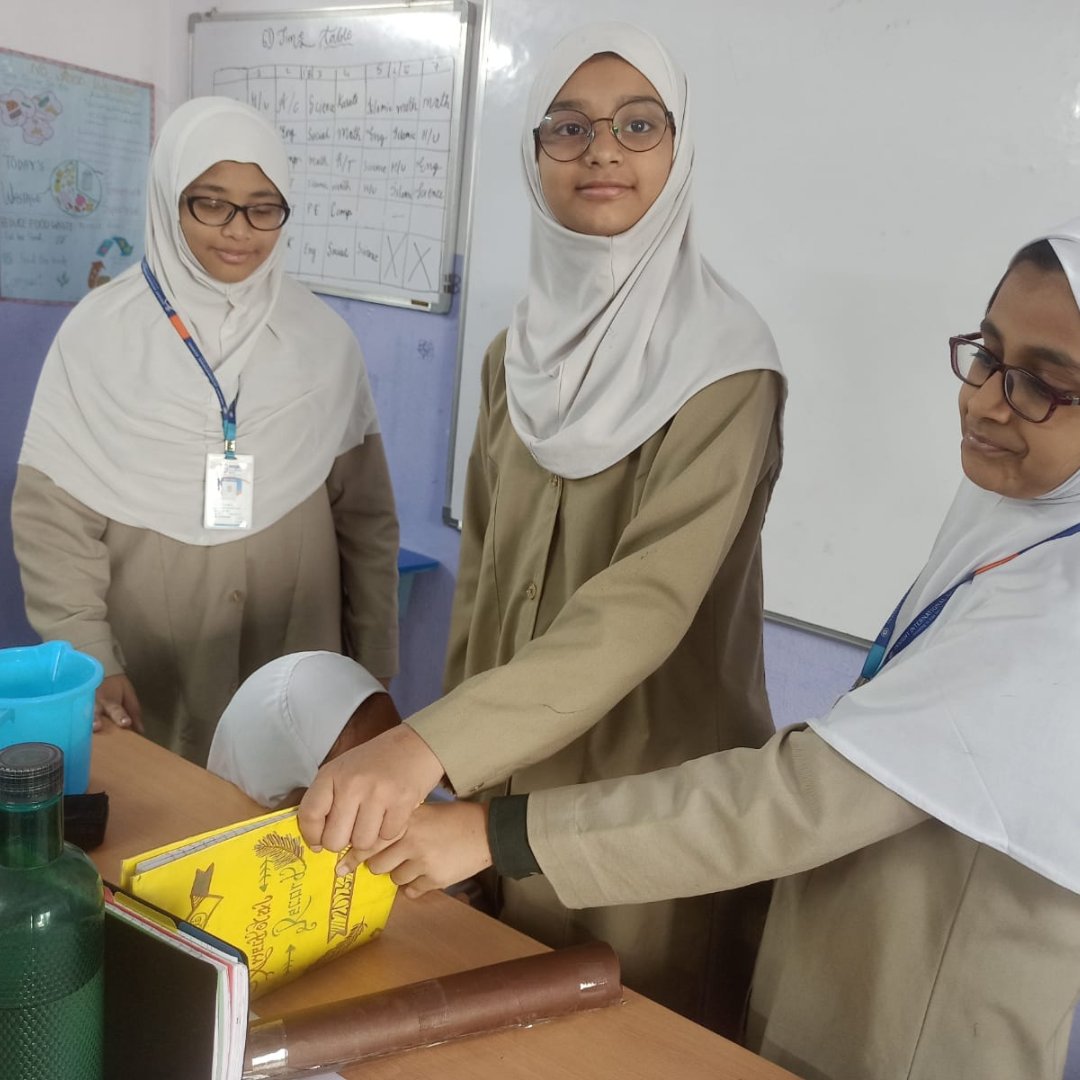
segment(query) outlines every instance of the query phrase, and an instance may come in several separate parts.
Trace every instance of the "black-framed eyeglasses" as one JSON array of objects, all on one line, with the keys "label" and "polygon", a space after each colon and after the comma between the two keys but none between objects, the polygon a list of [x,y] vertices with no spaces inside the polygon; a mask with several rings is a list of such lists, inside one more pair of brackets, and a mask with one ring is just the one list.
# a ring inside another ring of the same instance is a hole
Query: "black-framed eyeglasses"
[{"label": "black-framed eyeglasses", "polygon": [[1080,394],[1072,394],[1059,391],[1023,368],[1005,364],[979,343],[983,336],[980,332],[949,337],[952,371],[967,385],[980,387],[999,371],[1003,373],[1003,387],[1005,399],[1012,411],[1025,420],[1034,423],[1042,423],[1049,419],[1058,406],[1080,406]]},{"label": "black-framed eyeglasses", "polygon": [[291,211],[289,206],[282,203],[265,203],[242,205],[214,197],[200,196],[184,196],[184,201],[195,220],[207,226],[218,227],[228,224],[238,212],[242,213],[251,227],[259,231],[274,231],[281,228],[287,220]]},{"label": "black-framed eyeglasses", "polygon": [[598,125],[607,124],[615,138],[624,149],[634,152],[646,152],[659,145],[668,129],[675,133],[674,116],[662,103],[653,99],[642,99],[624,104],[610,117],[590,118],[580,111],[569,109],[556,109],[545,116],[533,131],[537,152],[542,149],[548,157],[561,162],[573,161],[585,154],[596,137]]}]

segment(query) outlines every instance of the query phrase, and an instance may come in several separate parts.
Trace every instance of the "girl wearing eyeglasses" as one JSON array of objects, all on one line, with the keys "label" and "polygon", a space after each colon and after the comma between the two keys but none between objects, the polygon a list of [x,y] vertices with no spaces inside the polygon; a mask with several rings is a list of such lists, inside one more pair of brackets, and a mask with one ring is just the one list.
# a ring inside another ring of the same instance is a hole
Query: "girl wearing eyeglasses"
[{"label": "girl wearing eyeglasses", "polygon": [[[405,829],[409,813],[444,773],[459,796],[490,789],[519,792],[652,770],[733,746],[759,746],[773,731],[763,680],[760,530],[780,462],[779,421],[783,384],[772,336],[748,302],[704,261],[692,229],[693,126],[685,78],[654,37],[624,23],[578,29],[542,64],[531,93],[521,147],[532,221],[529,287],[484,359],[482,404],[467,476],[461,557],[446,673],[447,696],[414,716],[395,739],[381,739],[324,767],[300,808],[308,839],[336,849],[355,843],[354,859]],[[494,899],[502,919],[552,946],[598,937],[619,949],[626,985],[730,1034],[738,1026],[769,889],[605,910],[569,911],[543,879],[501,879]]]},{"label": "girl wearing eyeglasses", "polygon": [[285,147],[274,128],[248,106],[223,98],[199,98],[180,106],[163,126],[150,161],[145,261],[87,296],[63,322],[43,367],[22,449],[11,514],[29,621],[44,638],[63,638],[102,661],[106,676],[97,696],[96,718],[130,726],[202,765],[218,718],[238,685],[255,669],[283,653],[315,649],[346,650],[383,680],[395,674],[397,662],[396,571],[398,528],[378,424],[361,353],[349,328],[329,308],[284,273],[288,164]]},{"label": "girl wearing eyeglasses", "polygon": [[777,878],[749,1001],[747,1045],[800,1076],[822,1080],[1061,1079],[1080,985],[1080,799],[1075,773],[1080,756],[1080,380],[1080,217],[1020,251],[1011,262],[977,333],[952,338],[953,371],[964,381],[959,393],[960,462],[965,476],[924,567],[869,651],[859,683],[823,718],[776,734],[763,748],[716,754],[652,774],[492,800],[487,823],[454,820],[463,810],[418,809],[403,840],[368,861],[417,894],[491,864],[508,874],[542,874],[568,908],[655,901]]}]

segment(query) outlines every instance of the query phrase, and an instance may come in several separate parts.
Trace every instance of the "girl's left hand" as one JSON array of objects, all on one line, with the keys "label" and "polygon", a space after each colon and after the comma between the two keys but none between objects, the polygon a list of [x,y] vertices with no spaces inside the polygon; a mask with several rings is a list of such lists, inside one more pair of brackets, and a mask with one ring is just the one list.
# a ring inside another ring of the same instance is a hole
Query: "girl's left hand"
[{"label": "girl's left hand", "polygon": [[433,889],[441,889],[465,879],[490,866],[492,859],[487,837],[487,804],[457,801],[448,803],[426,803],[418,807],[410,817],[404,834],[380,852],[364,860],[372,873],[389,873],[392,880],[402,888],[407,897],[416,898]]},{"label": "girl's left hand", "polygon": [[122,728],[130,728],[140,734],[144,733],[140,704],[134,686],[125,674],[116,674],[104,678],[95,694],[95,703],[93,715],[93,731],[100,731],[106,718]]}]

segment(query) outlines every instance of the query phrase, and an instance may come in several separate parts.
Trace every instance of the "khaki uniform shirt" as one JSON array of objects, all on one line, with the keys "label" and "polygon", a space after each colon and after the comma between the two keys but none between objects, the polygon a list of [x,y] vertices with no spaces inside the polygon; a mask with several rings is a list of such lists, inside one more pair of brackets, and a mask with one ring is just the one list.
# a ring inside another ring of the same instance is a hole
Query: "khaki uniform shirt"
[{"label": "khaki uniform shirt", "polygon": [[[779,377],[755,370],[725,378],[698,392],[667,424],[630,455],[597,475],[571,481],[547,472],[533,460],[508,419],[501,336],[485,357],[481,409],[467,478],[460,566],[452,620],[446,680],[450,694],[408,720],[437,754],[458,794],[473,794],[507,779],[509,791],[520,792],[655,769],[731,746],[761,744],[773,732],[763,678],[760,531],[780,458],[778,433]],[[542,878],[502,882],[502,917],[551,946],[599,936],[620,950],[626,984],[686,1013],[729,1030],[739,1021],[764,909],[764,889],[754,897],[707,897],[620,911],[570,912],[554,898]],[[706,943],[723,943],[723,962],[716,966]]]},{"label": "khaki uniform shirt", "polygon": [[346,651],[380,678],[397,673],[397,522],[381,436],[375,435],[337,459],[324,485],[275,524],[255,534],[215,546],[187,545],[150,530],[120,524],[90,510],[32,467],[19,467],[12,505],[14,541],[30,623],[44,639],[63,639],[101,661],[107,675],[125,672],[136,687],[148,736],[200,765],[205,763],[218,718],[240,683],[257,668],[281,655],[306,650]]},{"label": "khaki uniform shirt", "polygon": [[571,907],[661,899],[785,876],[777,881],[753,983],[747,1034],[747,1045],[808,1080],[1061,1080],[1073,1014],[1080,988],[1080,897],[924,814],[847,761],[810,730],[794,729],[777,735],[759,751],[735,750],[646,776],[530,795],[527,826],[532,850],[559,897]]}]

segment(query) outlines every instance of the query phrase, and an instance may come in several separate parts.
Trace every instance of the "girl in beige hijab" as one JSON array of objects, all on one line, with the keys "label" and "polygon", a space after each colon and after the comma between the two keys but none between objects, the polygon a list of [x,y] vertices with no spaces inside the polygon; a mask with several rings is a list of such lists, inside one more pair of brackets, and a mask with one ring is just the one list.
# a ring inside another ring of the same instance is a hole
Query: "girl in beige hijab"
[{"label": "girl in beige hijab", "polygon": [[282,228],[288,216],[288,160],[280,136],[253,108],[224,98],[198,98],[179,107],[163,126],[151,159],[145,262],[92,293],[66,318],[44,363],[23,445],[11,515],[30,624],[45,638],[65,638],[106,667],[96,715],[136,728],[199,763],[204,764],[217,719],[244,677],[275,656],[306,649],[346,650],[382,679],[395,674],[397,661],[396,579],[397,523],[377,419],[360,350],[349,328],[311,293],[285,276]]},{"label": "girl in beige hijab", "polygon": [[[654,37],[624,23],[587,26],[560,43],[536,76],[521,146],[532,217],[530,286],[484,362],[482,404],[467,479],[461,558],[446,675],[448,695],[389,733],[323,767],[300,808],[308,839],[337,849],[352,841],[354,859],[403,830],[412,809],[444,773],[459,796],[492,789],[517,793],[651,770],[732,746],[759,746],[772,732],[763,679],[760,530],[780,461],[779,417],[784,388],[771,335],[753,309],[701,256],[692,230],[693,123],[685,78]],[[583,912],[565,908],[543,878],[500,881],[493,898],[504,920],[552,946],[600,937],[618,948],[627,985],[729,1034],[737,1029],[769,890]]]}]

